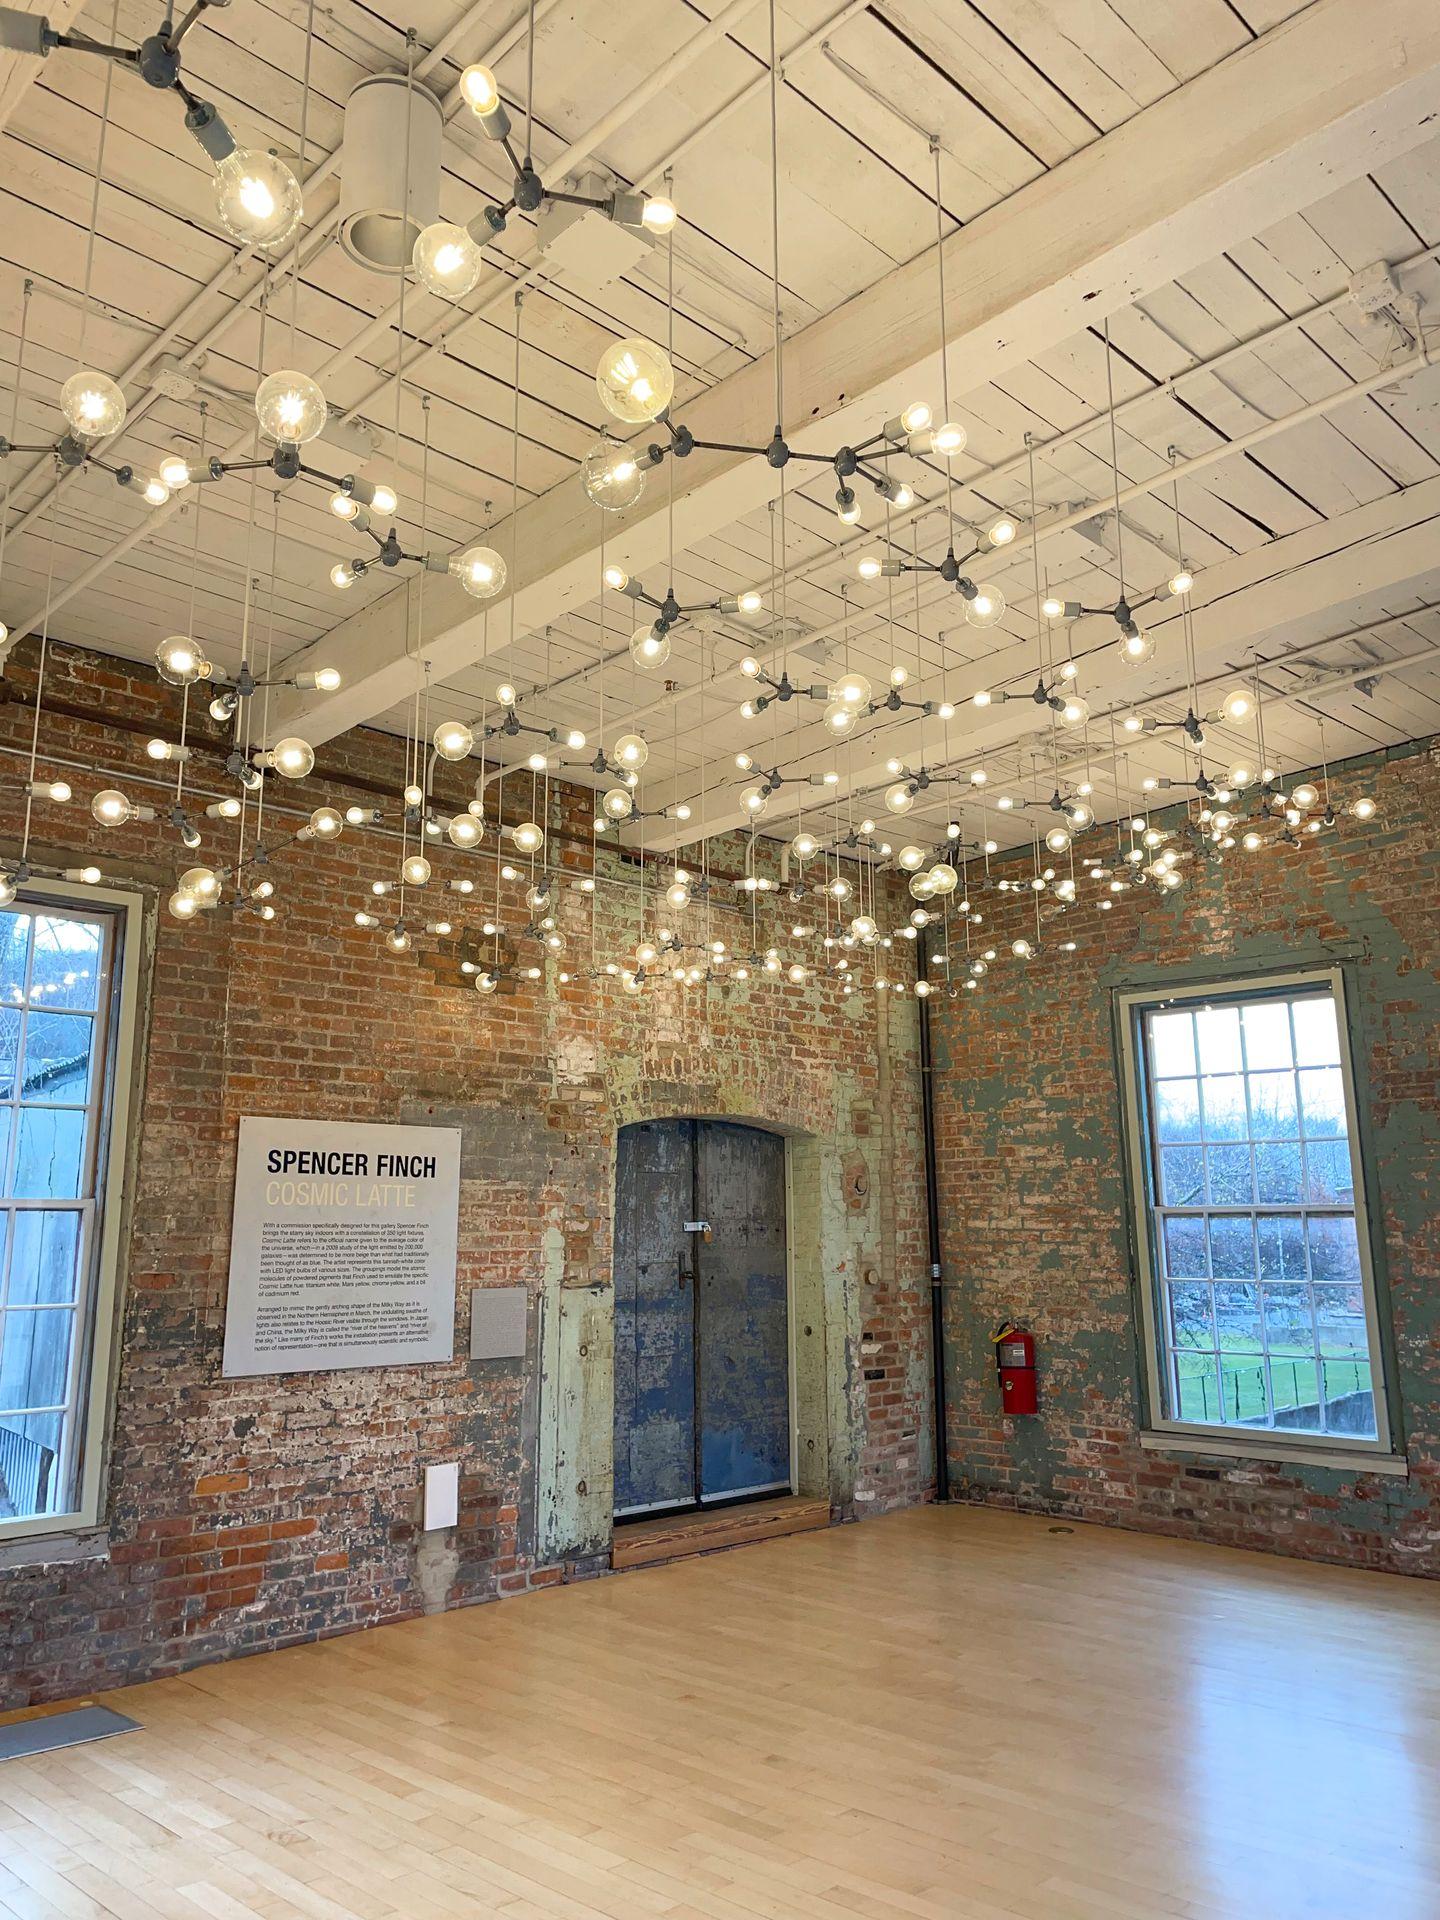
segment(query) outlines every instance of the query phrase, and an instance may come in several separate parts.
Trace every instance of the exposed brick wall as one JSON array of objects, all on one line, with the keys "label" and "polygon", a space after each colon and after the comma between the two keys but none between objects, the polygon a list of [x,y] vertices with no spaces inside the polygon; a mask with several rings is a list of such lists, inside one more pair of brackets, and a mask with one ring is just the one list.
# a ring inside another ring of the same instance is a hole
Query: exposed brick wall
[{"label": "exposed brick wall", "polygon": [[[1302,1556],[1431,1575],[1440,1573],[1440,1007],[1439,762],[1432,748],[1385,762],[1350,762],[1339,779],[1346,792],[1372,791],[1382,812],[1367,828],[1349,820],[1295,854],[1234,852],[1220,872],[1190,878],[1175,896],[1136,896],[1107,914],[1082,901],[1052,938],[1075,938],[1073,956],[1046,949],[1028,964],[1009,956],[1009,939],[1033,931],[1033,910],[997,893],[975,893],[1000,956],[978,989],[937,1005],[937,1130],[944,1223],[951,1476],[955,1496]],[[1112,1032],[1112,991],[1214,960],[1214,978],[1256,963],[1274,968],[1327,955],[1353,962],[1357,992],[1352,1034],[1359,1098],[1369,1117],[1396,1354],[1393,1383],[1411,1468],[1409,1482],[1343,1471],[1144,1452],[1137,1442],[1140,1371],[1122,1171],[1122,1134]],[[990,1335],[1007,1315],[1035,1331],[1039,1356],[1040,1415],[1008,1421],[999,1414]]]},{"label": "exposed brick wall", "polygon": [[[531,1359],[222,1381],[220,1367],[237,1119],[246,1112],[460,1124],[463,1137],[456,1355],[468,1349],[468,1290],[488,1283],[582,1291],[609,1286],[613,1141],[617,1124],[652,1114],[711,1113],[753,1117],[820,1137],[833,1149],[835,1190],[809,1197],[834,1220],[860,1308],[841,1391],[854,1416],[853,1494],[865,1512],[926,1497],[930,1488],[928,1314],[914,1007],[816,979],[802,990],[759,978],[708,992],[667,987],[632,1003],[613,979],[480,997],[435,962],[442,943],[421,937],[405,957],[349,924],[368,881],[398,868],[398,844],[353,830],[333,845],[295,847],[293,816],[270,831],[280,916],[270,925],[217,912],[181,926],[162,903],[184,866],[229,858],[234,829],[208,823],[203,852],[187,856],[164,821],[100,837],[87,806],[99,786],[118,783],[139,801],[147,730],[174,737],[179,697],[113,662],[58,649],[47,686],[52,699],[105,710],[116,723],[104,729],[50,712],[42,723],[40,772],[59,774],[68,755],[105,774],[71,773],[76,801],[38,807],[31,857],[60,866],[100,852],[107,879],[142,886],[156,910],[108,1499],[108,1555],[92,1561],[0,1568],[0,1707],[163,1674],[202,1661],[413,1614],[425,1598],[417,1502],[423,1463],[459,1457],[463,1467],[456,1567],[441,1574],[440,1603],[458,1605],[566,1577],[568,1556],[537,1553],[537,1428],[544,1396],[561,1390]],[[319,773],[356,774],[399,792],[402,744],[361,730],[322,750],[317,777],[275,795],[293,807],[366,797]],[[479,924],[492,901],[439,894],[441,876],[494,874],[490,855],[462,855],[441,843],[429,912]],[[600,890],[599,960],[633,949],[639,922],[632,896]],[[568,890],[559,911],[576,971],[588,963],[589,901]],[[0,855],[17,852],[21,764],[9,757],[0,808]],[[852,1151],[868,1160],[872,1197],[848,1219],[838,1168]],[[28,746],[30,710],[0,703],[0,746]],[[580,830],[590,811],[578,795],[557,794],[551,823]],[[441,802],[459,811],[471,789],[461,771],[442,766]],[[199,754],[191,776],[202,791],[219,790],[218,760]],[[34,657],[22,650],[0,689],[30,688]],[[506,923],[524,923],[523,887],[504,886]],[[719,936],[740,943],[740,918],[717,914]],[[565,860],[588,867],[588,850],[556,840]],[[510,781],[505,817],[516,819],[522,781]],[[739,871],[738,844],[716,862]],[[197,738],[220,737],[202,716]]]}]

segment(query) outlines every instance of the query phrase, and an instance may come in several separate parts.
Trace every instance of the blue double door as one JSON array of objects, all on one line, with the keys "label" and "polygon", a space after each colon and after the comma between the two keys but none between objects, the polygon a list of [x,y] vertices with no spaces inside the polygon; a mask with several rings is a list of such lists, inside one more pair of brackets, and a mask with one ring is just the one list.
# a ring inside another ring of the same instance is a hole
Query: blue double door
[{"label": "blue double door", "polygon": [[618,1139],[615,1228],[615,1510],[617,1517],[790,1490],[790,1399],[786,1264],[785,1159],[783,1139],[756,1128],[709,1120],[668,1120],[626,1126]]}]

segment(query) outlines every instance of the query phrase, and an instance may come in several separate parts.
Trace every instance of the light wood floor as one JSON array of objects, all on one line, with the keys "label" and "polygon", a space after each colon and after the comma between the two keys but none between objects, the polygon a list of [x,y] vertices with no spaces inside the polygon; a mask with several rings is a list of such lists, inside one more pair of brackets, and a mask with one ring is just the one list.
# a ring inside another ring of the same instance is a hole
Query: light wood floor
[{"label": "light wood floor", "polygon": [[1433,1585],[954,1508],[922,1510],[243,1661],[108,1696],[147,1730],[88,1748],[0,1765],[0,1912],[24,1920],[110,1915],[133,1919],[459,1920],[461,1916],[575,1920],[1186,1920],[1436,1920],[1440,1907],[1440,1591]]}]

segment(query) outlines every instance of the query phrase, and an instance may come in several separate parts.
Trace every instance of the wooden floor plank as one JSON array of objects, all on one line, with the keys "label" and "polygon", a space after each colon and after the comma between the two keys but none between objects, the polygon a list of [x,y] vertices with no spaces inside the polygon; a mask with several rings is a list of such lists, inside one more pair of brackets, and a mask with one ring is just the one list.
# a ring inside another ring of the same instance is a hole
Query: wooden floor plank
[{"label": "wooden floor plank", "polygon": [[124,1741],[39,1755],[0,1766],[0,1917],[20,1920],[626,1920],[1254,1920],[1436,1919],[1440,1891],[1440,1587],[952,1506],[925,1509],[649,1569],[646,1579],[600,1581],[222,1665],[105,1698],[143,1724]]},{"label": "wooden floor plank", "polygon": [[612,1567],[617,1571],[663,1563],[705,1553],[829,1527],[831,1518],[828,1502],[791,1495],[772,1499],[624,1523],[616,1529],[612,1551]]}]

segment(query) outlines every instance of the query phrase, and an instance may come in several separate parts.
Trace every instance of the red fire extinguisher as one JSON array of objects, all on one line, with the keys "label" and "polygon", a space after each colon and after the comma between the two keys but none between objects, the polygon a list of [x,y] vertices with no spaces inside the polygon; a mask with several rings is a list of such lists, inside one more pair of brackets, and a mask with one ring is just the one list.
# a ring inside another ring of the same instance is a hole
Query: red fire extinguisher
[{"label": "red fire extinguisher", "polygon": [[1002,1409],[1006,1415],[1034,1415],[1037,1411],[1037,1384],[1034,1337],[1027,1331],[1005,1321],[993,1337],[1001,1391]]}]

